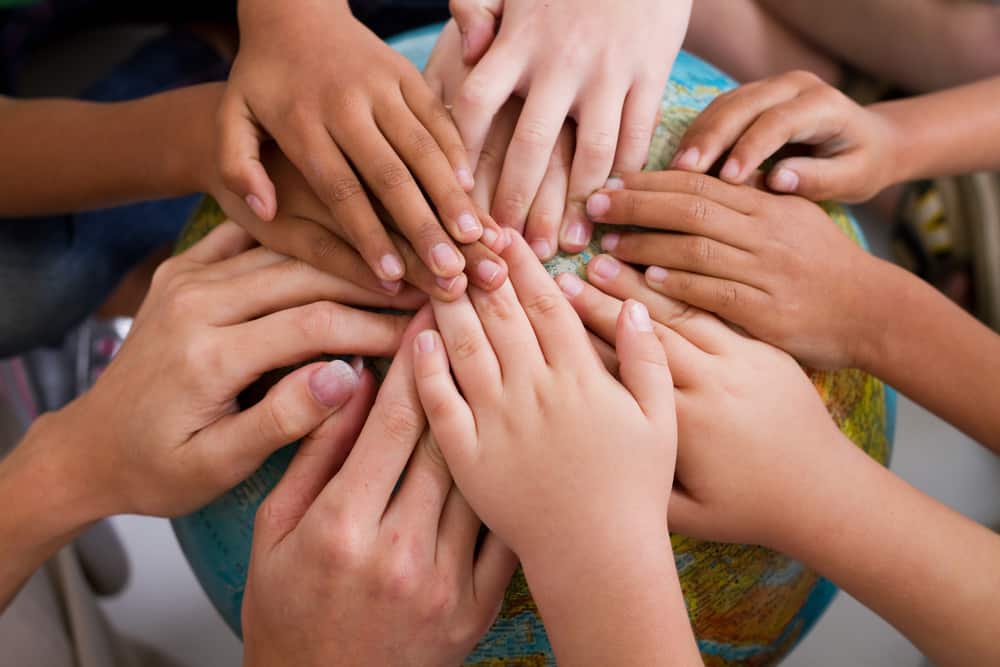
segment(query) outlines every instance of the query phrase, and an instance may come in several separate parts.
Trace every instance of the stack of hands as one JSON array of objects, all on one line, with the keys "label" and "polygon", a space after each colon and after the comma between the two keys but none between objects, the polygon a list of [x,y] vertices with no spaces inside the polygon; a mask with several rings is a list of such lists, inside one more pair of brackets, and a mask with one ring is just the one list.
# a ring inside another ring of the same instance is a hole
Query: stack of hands
[{"label": "stack of hands", "polygon": [[[197,93],[220,108],[219,169],[191,169],[233,220],[160,268],[127,342],[94,389],[63,410],[40,419],[0,469],[0,489],[12,508],[2,520],[29,547],[0,563],[0,599],[9,600],[28,574],[93,520],[123,511],[176,517],[233,487],[279,447],[301,438],[303,444],[282,481],[259,510],[243,614],[247,664],[459,664],[493,621],[511,574],[520,560],[560,661],[570,664],[700,664],[673,561],[668,530],[710,540],[766,545],[802,560],[878,611],[942,664],[985,664],[996,649],[991,628],[956,620],[992,617],[999,547],[995,536],[919,493],[866,457],[839,432],[798,361],[819,368],[860,367],[894,383],[993,447],[1000,447],[1000,426],[967,396],[991,394],[977,361],[930,359],[918,350],[959,332],[964,346],[997,348],[996,341],[924,286],[853,245],[807,197],[861,200],[917,171],[906,140],[914,114],[906,105],[862,110],[809,75],[793,74],[724,94],[693,124],[668,172],[641,173],[670,63],[679,46],[690,3],[643,2],[626,14],[596,0],[588,14],[571,2],[452,3],[456,19],[446,27],[425,76],[379,41],[339,3],[320,3],[312,15],[260,0],[240,2],[242,46],[229,84]],[[362,363],[311,363],[289,374],[254,406],[239,412],[235,398],[264,372],[324,354],[396,356],[380,389]],[[631,231],[606,234],[585,282],[570,274],[553,281],[537,260],[588,244],[593,224],[628,225]],[[812,144],[812,155],[780,161],[765,177],[771,193],[745,185],[762,161],[786,143]],[[962,375],[953,389],[936,386],[942,370]],[[720,180],[702,174],[728,150]],[[413,317],[370,312],[373,307],[419,312]],[[942,568],[964,544],[962,568]]]}]

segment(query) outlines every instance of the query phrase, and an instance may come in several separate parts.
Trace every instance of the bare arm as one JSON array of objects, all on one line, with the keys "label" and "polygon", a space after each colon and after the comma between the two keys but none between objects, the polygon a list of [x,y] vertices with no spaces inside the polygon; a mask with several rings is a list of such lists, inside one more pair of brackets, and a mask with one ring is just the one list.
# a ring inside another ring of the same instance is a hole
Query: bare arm
[{"label": "bare arm", "polygon": [[222,91],[222,84],[208,84],[171,91],[134,101],[119,103],[96,103],[62,99],[16,100],[0,97],[0,145],[4,146],[4,158],[0,162],[0,217],[40,215],[106,206],[140,200],[174,196],[208,190],[214,159],[214,113]]}]

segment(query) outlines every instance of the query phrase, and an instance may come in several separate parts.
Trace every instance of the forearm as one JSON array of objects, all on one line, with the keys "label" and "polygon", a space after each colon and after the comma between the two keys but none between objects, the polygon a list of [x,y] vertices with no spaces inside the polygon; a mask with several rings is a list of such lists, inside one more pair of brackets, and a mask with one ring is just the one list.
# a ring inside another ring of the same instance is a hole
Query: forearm
[{"label": "forearm", "polygon": [[559,664],[602,666],[616,664],[654,665],[702,665],[690,625],[665,526],[654,537],[641,540],[622,540],[622,534],[568,549],[560,554],[549,552],[544,558],[525,560],[523,564],[530,589],[537,603]]},{"label": "forearm", "polygon": [[92,495],[95,489],[86,489],[82,483],[83,472],[59,453],[69,447],[87,448],[87,442],[71,442],[60,423],[60,417],[48,415],[36,421],[23,440],[0,464],[0,516],[0,543],[3,549],[0,559],[0,613],[7,606],[27,579],[49,558],[74,538],[86,525],[99,518],[93,510]]},{"label": "forearm", "polygon": [[872,271],[866,281],[870,288],[858,317],[867,331],[858,337],[867,341],[859,355],[859,366],[879,378],[991,449],[1000,453],[1000,393],[997,389],[997,380],[1000,376],[1000,337],[972,317],[926,283],[900,268],[878,260],[873,260]]},{"label": "forearm", "polygon": [[895,170],[893,177],[894,182],[980,171],[1000,169],[1000,76],[975,83],[937,93],[874,105],[870,108],[888,119],[896,129]]},{"label": "forearm", "polygon": [[774,545],[831,580],[897,628],[938,666],[1000,664],[1000,618],[996,613],[996,601],[1000,593],[1000,537],[928,497],[870,459],[843,438],[829,445],[844,452],[825,494],[814,494],[809,520],[791,529],[797,532],[790,541]]},{"label": "forearm", "polygon": [[0,145],[4,145],[4,158],[0,163],[0,216],[7,217],[52,214],[192,193],[207,190],[214,157],[215,112],[223,84],[209,84],[176,90],[130,102],[108,104],[56,99],[19,101],[0,98]]}]

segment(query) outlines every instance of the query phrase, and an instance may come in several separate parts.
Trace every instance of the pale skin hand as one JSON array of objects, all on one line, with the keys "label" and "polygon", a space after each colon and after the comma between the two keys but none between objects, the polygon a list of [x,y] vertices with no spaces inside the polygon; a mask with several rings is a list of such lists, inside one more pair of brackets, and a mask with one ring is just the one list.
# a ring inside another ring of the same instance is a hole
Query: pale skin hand
[{"label": "pale skin hand", "polygon": [[[621,298],[661,294],[718,314],[759,338],[784,349],[809,366],[825,369],[858,367],[878,377],[993,450],[1000,453],[1000,400],[992,383],[1000,372],[1000,337],[914,275],[870,255],[846,237],[818,207],[800,198],[773,195],[746,187],[728,185],[710,177],[679,172],[626,175],[618,183],[623,189],[601,191],[589,200],[597,219],[613,224],[641,225],[658,231],[611,233],[601,239],[609,254],[597,257],[588,266],[588,277],[595,285]],[[618,260],[647,266],[644,276]]]},{"label": "pale skin hand", "polygon": [[386,355],[397,350],[407,318],[366,312],[325,300],[370,307],[414,308],[422,297],[415,293],[394,297],[372,292],[262,248],[248,250],[254,241],[235,224],[227,222],[190,250],[162,265],[122,349],[92,389],[60,411],[39,418],[23,441],[0,465],[0,495],[9,509],[0,521],[2,543],[20,545],[0,566],[0,608],[32,572],[90,522],[121,512],[173,516],[190,512],[233,486],[260,465],[273,451],[310,433],[349,399],[359,384],[357,372],[343,361],[311,363],[283,378],[255,405],[239,411],[236,397],[264,372],[305,361],[323,353]]},{"label": "pale skin hand", "polygon": [[493,622],[517,562],[515,556],[491,533],[476,550],[481,522],[457,490],[429,432],[417,395],[410,352],[414,333],[432,323],[428,311],[417,315],[372,408],[373,378],[366,371],[359,395],[300,449],[281,482],[258,510],[243,615],[247,666],[392,665],[396,666],[459,665]]},{"label": "pale skin hand", "polygon": [[[543,260],[552,259],[558,248],[558,233],[565,211],[575,139],[575,122],[567,120],[560,131],[545,174],[529,209],[526,220],[514,223],[512,227],[523,234],[538,257]],[[475,184],[471,192],[472,198],[481,209],[497,213],[493,207],[504,164],[505,154],[513,136],[523,105],[521,98],[511,97],[501,108],[494,119],[483,145],[475,171]],[[463,63],[461,39],[455,20],[444,26],[423,74],[432,88],[446,104],[452,104],[471,68]]]},{"label": "pale skin hand", "polygon": [[[868,457],[837,430],[810,381],[790,356],[738,333],[715,317],[653,293],[645,294],[672,367],[679,429],[677,477],[669,508],[671,525],[677,532],[707,540],[765,545],[788,554],[827,577],[899,629],[937,664],[956,666],[994,664],[1000,657],[995,640],[1000,627],[994,608],[1000,585],[995,565],[1000,559],[1000,538],[916,490]],[[612,343],[616,317],[621,301],[567,274],[559,282],[589,328]]]},{"label": "pale skin hand", "polygon": [[[645,162],[664,86],[686,30],[691,0],[664,2],[658,0],[624,3],[613,0],[551,0],[507,0],[500,6],[489,2],[482,6],[495,11],[501,20],[496,35],[465,81],[452,111],[473,165],[477,163],[493,120],[506,101],[515,93],[526,100],[505,158],[493,210],[502,226],[522,226],[544,177],[560,131],[567,116],[577,121],[576,139],[565,212],[559,237],[561,249],[575,253],[587,245],[592,231],[584,211],[584,200],[614,172],[639,170]],[[482,16],[481,0],[451,0],[451,8],[463,32],[469,34],[468,17]]]},{"label": "pale skin hand", "polygon": [[[320,2],[308,0],[277,4],[266,0],[240,0],[241,45],[219,111],[219,163],[225,184],[240,203],[227,212],[243,225],[271,221],[277,210],[275,187],[260,160],[260,144],[270,135],[329,209],[331,217],[381,281],[400,281],[406,270],[405,262],[377,215],[372,201],[379,201],[431,274],[447,280],[461,274],[465,262],[452,240],[467,244],[479,239],[484,227],[466,191],[474,185],[460,136],[442,104],[428,88],[416,68],[352,17],[346,1]],[[285,243],[274,240],[274,249],[291,254]]]},{"label": "pale skin hand", "polygon": [[[677,579],[667,532],[667,491],[672,483],[675,448],[670,370],[644,306],[632,302],[618,312],[617,339],[622,384],[607,372],[592,349],[583,326],[524,240],[515,235],[506,253],[511,279],[491,294],[474,288],[454,303],[431,301],[439,331],[423,331],[414,342],[417,387],[432,431],[460,489],[487,525],[519,555],[559,661],[574,665],[641,664],[700,664]],[[624,570],[613,565],[624,557],[636,565]],[[578,582],[583,578],[596,583],[582,592]],[[598,617],[592,613],[595,604],[603,610]]]},{"label": "pale skin hand", "polygon": [[790,143],[807,147],[809,156],[780,158],[769,170],[764,182],[775,192],[793,193],[815,200],[867,201],[888,186],[908,180],[998,168],[1000,159],[1000,77],[938,93],[862,107],[809,72],[792,72],[743,86],[718,97],[691,125],[679,146],[671,167],[703,173],[729,151],[719,178],[737,184],[748,181],[765,160]]}]

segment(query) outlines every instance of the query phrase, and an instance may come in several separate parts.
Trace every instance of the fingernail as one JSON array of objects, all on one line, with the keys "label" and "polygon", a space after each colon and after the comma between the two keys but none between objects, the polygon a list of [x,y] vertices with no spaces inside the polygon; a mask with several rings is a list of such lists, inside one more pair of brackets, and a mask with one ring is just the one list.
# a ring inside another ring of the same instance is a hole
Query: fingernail
[{"label": "fingernail", "polygon": [[572,298],[576,297],[582,291],[584,287],[583,281],[575,274],[567,272],[562,274],[557,277],[557,283],[567,297]]},{"label": "fingernail", "polygon": [[588,199],[586,205],[586,209],[589,216],[593,219],[595,219],[607,213],[610,209],[611,205],[611,201],[608,195],[601,193],[594,193]]},{"label": "fingernail", "polygon": [[359,375],[363,372],[364,366],[364,361],[363,357],[359,356],[354,356],[351,360],[350,364],[355,373]]},{"label": "fingernail", "polygon": [[619,273],[622,266],[616,259],[603,255],[593,259],[591,263],[591,270],[599,277],[606,280],[614,279]]},{"label": "fingernail", "polygon": [[435,347],[435,336],[429,329],[420,333],[416,338],[416,342],[417,348],[420,353],[428,353],[433,351]]},{"label": "fingernail", "polygon": [[447,278],[437,277],[435,280],[436,284],[442,289],[447,292],[451,291],[458,278],[456,275],[455,277]]},{"label": "fingernail", "polygon": [[431,256],[438,269],[445,272],[461,271],[461,260],[456,250],[447,244],[443,243],[439,243],[431,249]]},{"label": "fingernail", "polygon": [[263,220],[268,216],[262,200],[254,194],[248,194],[245,199],[245,201],[249,207],[257,217]]},{"label": "fingernail", "polygon": [[620,235],[616,233],[605,233],[601,239],[601,246],[602,250],[609,252],[613,251],[618,245],[620,241]]},{"label": "fingernail", "polygon": [[404,272],[404,268],[400,259],[394,255],[390,254],[385,254],[380,261],[380,266],[384,274],[391,280],[397,280],[403,277]]},{"label": "fingernail", "polygon": [[476,217],[466,211],[457,217],[457,225],[460,231],[467,233],[472,232],[478,232],[482,229]]},{"label": "fingernail", "polygon": [[725,163],[720,173],[720,177],[724,180],[735,181],[739,176],[740,170],[740,166],[739,162],[732,158],[730,158]]},{"label": "fingernail", "polygon": [[630,301],[628,304],[628,316],[632,324],[637,331],[644,332],[652,332],[653,328],[647,308],[642,303],[635,301]]},{"label": "fingernail", "polygon": [[478,276],[485,284],[490,285],[492,284],[496,277],[501,271],[501,267],[494,261],[487,259],[479,262],[476,268],[476,272]]},{"label": "fingernail", "polygon": [[783,192],[795,192],[799,184],[799,177],[797,173],[785,168],[779,168],[771,177],[770,182],[770,186],[773,190]]},{"label": "fingernail", "polygon": [[498,233],[494,229],[490,227],[484,227],[483,232],[481,237],[481,241],[486,245],[491,248],[495,245],[499,237]]},{"label": "fingernail", "polygon": [[581,223],[575,222],[570,224],[565,233],[565,238],[566,242],[575,246],[584,246],[587,242],[587,232],[585,226]]},{"label": "fingernail", "polygon": [[604,188],[608,190],[623,190],[625,186],[624,187],[624,182],[621,178],[615,177],[610,177],[606,182]]},{"label": "fingernail", "polygon": [[669,272],[664,268],[657,266],[649,266],[646,271],[646,278],[648,283],[655,284],[662,284],[665,280]]},{"label": "fingernail", "polygon": [[551,244],[545,240],[537,240],[530,243],[530,246],[539,259],[546,260],[552,256]]},{"label": "fingernail", "polygon": [[700,149],[692,147],[683,150],[676,154],[672,163],[673,168],[692,170],[696,169],[700,159]]},{"label": "fingernail", "polygon": [[312,375],[309,381],[310,390],[317,401],[328,407],[334,408],[343,405],[353,393],[359,381],[358,375],[350,365],[342,360],[335,360],[317,369]]},{"label": "fingernail", "polygon": [[461,168],[456,171],[456,176],[463,189],[467,191],[471,190],[474,186],[474,179],[470,170],[466,168]]},{"label": "fingernail", "polygon": [[380,280],[379,284],[383,289],[391,294],[395,295],[400,291],[401,285],[401,281],[388,281]]}]

